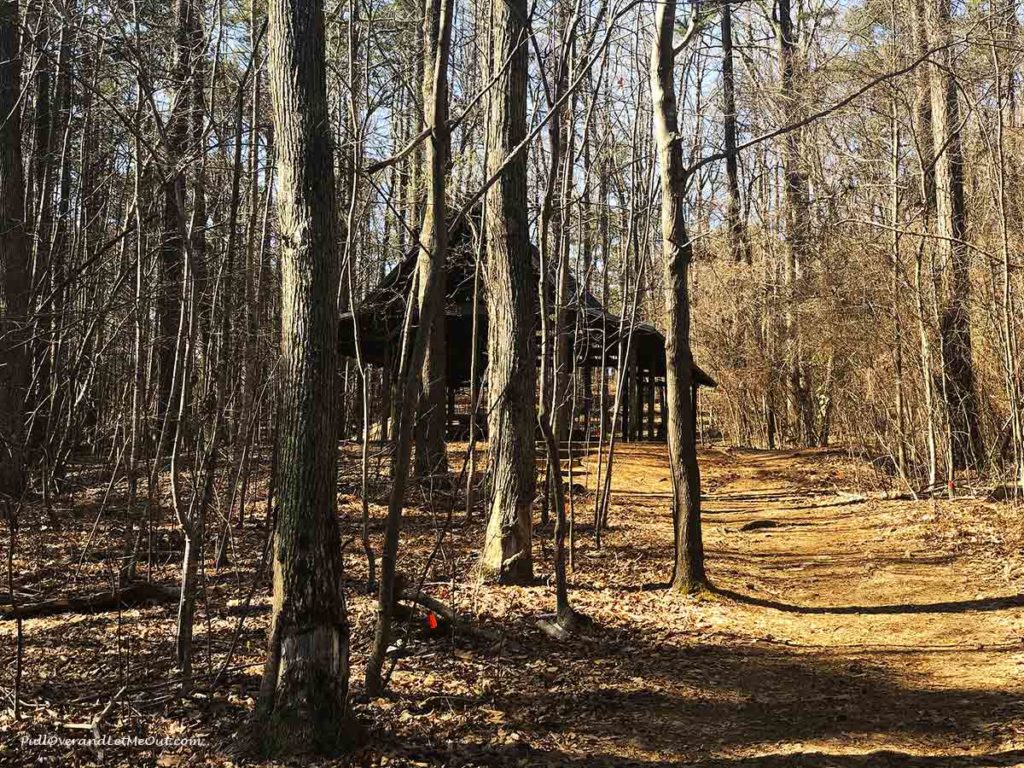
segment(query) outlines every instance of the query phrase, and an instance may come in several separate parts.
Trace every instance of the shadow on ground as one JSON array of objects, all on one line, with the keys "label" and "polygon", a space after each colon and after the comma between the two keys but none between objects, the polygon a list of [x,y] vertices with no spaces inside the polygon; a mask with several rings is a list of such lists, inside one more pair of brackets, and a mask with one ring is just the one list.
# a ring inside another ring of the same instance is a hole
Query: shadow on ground
[{"label": "shadow on ground", "polygon": [[[490,701],[463,700],[452,704],[456,709],[493,708],[502,712],[502,732],[519,734],[523,744],[435,750],[430,744],[396,744],[394,753],[449,765],[532,765],[603,766],[692,765],[707,768],[787,768],[791,766],[831,768],[1007,766],[1024,762],[1024,751],[998,752],[999,728],[1024,714],[1021,697],[1012,692],[919,689],[892,679],[884,666],[836,656],[750,646],[648,644],[626,631],[600,630],[585,643],[588,657],[584,665],[577,660],[580,649],[531,638],[529,654],[514,663],[534,670],[538,661],[559,673],[541,676],[526,693],[521,682],[512,681]],[[858,743],[889,744],[899,751],[878,751],[858,756],[799,751],[799,743],[840,739],[854,752]],[[747,751],[769,751],[761,757],[723,759],[713,756]],[[959,754],[987,746],[993,753],[983,758]],[[569,733],[573,748],[560,751],[557,747]],[[780,744],[795,745],[796,754],[784,754]]]},{"label": "shadow on ground", "polygon": [[729,589],[717,588],[716,592],[723,596],[746,604],[773,609],[790,613],[805,614],[878,615],[921,613],[964,613],[974,611],[992,611],[1024,606],[1024,595],[979,598],[969,600],[951,601],[917,604],[905,604],[862,606],[807,606],[790,604],[740,593]]},{"label": "shadow on ground", "polygon": [[[481,766],[511,765],[550,768],[651,768],[657,767],[704,768],[990,768],[1019,766],[1024,764],[1024,750],[1012,750],[979,755],[917,755],[894,751],[884,750],[855,755],[814,752],[801,752],[767,755],[747,758],[668,762],[660,760],[650,761],[625,759],[611,755],[593,754],[581,757],[555,751],[544,752],[513,749],[488,748],[479,750],[479,754],[443,764],[467,768]],[[443,759],[439,753],[435,759]],[[429,760],[431,756],[426,756],[422,759]]]}]

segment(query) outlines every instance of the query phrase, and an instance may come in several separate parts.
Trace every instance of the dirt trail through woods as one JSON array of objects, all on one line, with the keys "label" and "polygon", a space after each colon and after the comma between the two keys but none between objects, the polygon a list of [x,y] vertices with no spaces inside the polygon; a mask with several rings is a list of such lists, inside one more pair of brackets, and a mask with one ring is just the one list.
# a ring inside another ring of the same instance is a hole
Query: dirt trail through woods
[{"label": "dirt trail through woods", "polygon": [[[365,561],[355,544],[346,553],[356,714],[367,727],[368,743],[359,753],[327,764],[365,766],[640,768],[683,765],[705,768],[956,768],[1024,765],[1024,512],[1010,503],[887,500],[866,490],[878,481],[865,464],[828,452],[701,451],[707,567],[716,592],[695,600],[665,590],[672,560],[669,482],[664,444],[625,444],[617,448],[609,529],[599,550],[592,537],[596,455],[574,464],[576,564],[570,575],[571,601],[595,626],[559,643],[538,629],[537,618],[553,609],[551,525],[535,529],[535,586],[482,586],[472,576],[484,532],[482,516],[463,522],[460,493],[428,500],[416,490],[405,516],[399,570],[422,576],[428,594],[454,606],[484,632],[426,633],[421,614],[398,628],[399,653],[387,697],[368,704],[359,700],[365,656],[376,621],[375,596],[365,592]],[[270,597],[260,588],[245,612],[265,539],[264,529],[252,522],[234,531],[230,565],[208,569],[195,642],[198,670],[213,670],[232,652],[233,667],[220,684],[185,697],[165,694],[174,678],[174,604],[164,602],[109,612],[47,616],[26,620],[23,692],[27,717],[16,723],[0,711],[0,765],[93,765],[92,747],[20,747],[22,735],[65,734],[66,725],[104,719],[103,734],[163,737],[205,733],[206,747],[143,751],[110,747],[103,764],[225,766],[232,735],[252,713],[265,654]],[[86,560],[75,583],[67,583],[93,527],[101,484],[60,503],[61,528],[53,529],[41,507],[25,511],[25,543],[14,564],[19,589],[31,594],[94,593],[109,585],[110,563],[99,556]],[[181,544],[168,509],[156,534],[155,584],[176,585]],[[359,541],[358,450],[345,454],[340,488],[343,536]],[[1,625],[0,708],[9,701],[15,627],[9,620]],[[382,478],[371,496],[372,544],[379,553],[388,485]],[[124,538],[117,514],[105,518],[93,550],[117,553]],[[437,547],[447,508],[455,510],[454,525]],[[130,702],[119,693],[128,681]]]},{"label": "dirt trail through woods", "polygon": [[[648,589],[627,599],[634,623],[651,630],[637,678],[610,686],[608,701],[622,704],[604,722],[617,721],[607,751],[621,753],[624,745],[640,763],[694,762],[708,766],[957,766],[1024,765],[1022,606],[1018,552],[1006,556],[984,526],[966,530],[944,504],[889,500],[845,491],[844,461],[828,454],[707,450],[701,456],[705,482],[704,527],[708,573],[719,595],[705,601],[681,601]],[[666,508],[670,486],[658,447],[628,445],[622,452],[608,553],[587,552],[591,558],[609,557],[626,567],[608,569],[608,588],[636,589],[638,579],[664,579],[665,543],[672,540]],[[674,638],[668,625],[675,615],[682,634]]]}]

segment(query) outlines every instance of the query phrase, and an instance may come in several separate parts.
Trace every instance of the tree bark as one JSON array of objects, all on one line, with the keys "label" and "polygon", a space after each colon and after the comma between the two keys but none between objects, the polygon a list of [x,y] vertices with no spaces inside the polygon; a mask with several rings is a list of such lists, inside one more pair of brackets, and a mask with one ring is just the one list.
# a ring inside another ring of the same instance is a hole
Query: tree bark
[{"label": "tree bark", "polygon": [[424,19],[425,26],[424,85],[426,118],[432,134],[424,155],[427,161],[425,177],[430,193],[425,202],[423,227],[421,231],[418,269],[423,281],[419,288],[419,320],[410,356],[403,350],[401,360],[408,360],[400,371],[397,393],[396,449],[392,465],[392,481],[381,561],[381,576],[378,595],[378,619],[373,643],[366,669],[366,691],[372,696],[381,694],[384,683],[381,673],[391,632],[392,616],[397,599],[396,572],[400,528],[412,448],[413,422],[420,399],[419,387],[435,321],[443,321],[442,309],[444,264],[447,256],[447,236],[445,194],[445,168],[449,151],[450,138],[448,126],[448,84],[447,75],[451,30],[452,0],[426,0]]},{"label": "tree bark", "polygon": [[[937,438],[939,414],[934,406],[934,383],[932,373],[932,356],[930,334],[924,300],[923,275],[926,248],[932,248],[933,242],[922,237],[915,251],[915,306],[918,329],[918,349],[921,367],[921,378],[928,457],[928,486],[936,485],[938,471]],[[929,71],[927,67],[919,67],[915,72],[915,85],[913,119],[915,142],[920,170],[920,203],[923,214],[922,230],[925,236],[930,232],[935,218],[936,202]],[[929,47],[925,17],[925,0],[910,0],[910,15],[915,56],[927,55]]]},{"label": "tree bark", "polygon": [[[426,480],[447,473],[447,463],[445,441],[447,420],[446,325],[444,309],[446,263],[433,261],[433,251],[421,249],[417,265],[420,290],[418,300],[422,309],[425,302],[433,302],[429,341],[425,353],[421,374],[421,388],[416,427],[416,476]],[[426,5],[424,18],[423,101],[426,120],[431,121],[430,110],[435,112],[432,125],[436,124],[437,105],[433,105],[434,73],[434,59],[438,50],[440,15],[440,8],[433,2]],[[429,196],[433,194],[432,184],[442,183],[442,195],[444,189],[443,180],[437,178],[448,162],[449,143],[446,131],[443,140],[436,147],[427,147],[425,187]],[[428,296],[423,292],[427,284],[427,272],[431,269],[438,270],[434,277],[440,289],[434,296]],[[445,222],[436,220],[436,209],[434,209],[435,220],[429,222],[432,241],[436,239],[432,230],[445,227]],[[447,45],[444,52],[444,72],[440,73],[443,87],[447,88]],[[432,170],[435,153],[440,153],[436,159],[440,164],[436,173]],[[447,117],[447,94],[441,107]],[[427,221],[422,231],[427,232]]]},{"label": "tree bark", "polygon": [[175,7],[174,57],[172,67],[172,77],[176,86],[174,101],[167,124],[164,147],[163,218],[160,251],[160,283],[157,294],[157,426],[166,441],[174,434],[174,373],[182,296],[182,284],[186,250],[184,221],[186,200],[185,157],[188,147],[191,107],[195,91],[193,81],[195,47],[203,38],[198,22],[198,9],[192,0],[177,0]]},{"label": "tree bark", "polygon": [[0,0],[0,307],[0,366],[6,371],[0,378],[0,498],[18,500],[23,492],[26,479],[24,448],[25,409],[29,379],[28,335],[29,289],[28,241],[25,226],[24,204],[25,194],[21,146],[21,110],[19,104],[21,84],[21,62],[18,0]]},{"label": "tree bark", "polygon": [[[490,513],[480,565],[482,578],[503,583],[531,583],[533,576],[531,545],[532,533],[532,506],[536,482],[535,452],[536,358],[534,331],[534,300],[527,206],[527,154],[521,151],[507,166],[485,196],[488,278],[488,382],[491,491]],[[511,152],[526,136],[527,29],[527,3],[523,0],[495,3],[490,33],[491,52],[496,66],[509,62],[488,93],[487,177],[498,172]]]},{"label": "tree bark", "polygon": [[[419,413],[416,426],[416,475],[425,482],[442,477],[447,473],[447,461],[445,441],[447,422],[446,414],[447,396],[445,315],[442,310],[434,317],[421,375],[422,395],[419,402]],[[421,273],[420,286],[424,283]],[[445,265],[440,265],[443,272]]]},{"label": "tree bark", "polygon": [[[934,169],[935,152],[932,142],[932,118],[929,67],[917,67],[913,74],[915,87],[913,105],[913,122],[916,138],[916,144],[921,170],[921,182],[920,191],[922,198],[921,204],[925,215],[925,227],[929,226],[934,217],[936,207]],[[926,56],[929,50],[929,43],[926,24],[925,0],[910,0],[910,18],[913,35],[913,52],[915,56]]]},{"label": "tree bark", "polygon": [[674,71],[675,56],[673,42],[676,8],[675,0],[666,0],[656,6],[654,40],[651,53],[650,76],[655,135],[660,173],[662,249],[665,288],[666,400],[668,407],[668,449],[674,501],[675,556],[672,590],[689,593],[698,591],[706,584],[700,515],[700,479],[697,459],[692,387],[693,363],[690,342],[690,303],[688,289],[689,269],[693,253],[685,224],[684,203],[686,177],[679,140]]},{"label": "tree bark", "polygon": [[952,441],[951,449],[954,465],[959,468],[976,466],[983,454],[973,362],[969,309],[970,289],[970,251],[966,242],[967,215],[964,182],[964,160],[962,130],[955,64],[949,44],[950,0],[928,0],[926,19],[936,62],[930,69],[930,84],[937,220],[939,239],[937,246],[939,263],[947,272],[940,322],[940,334],[947,381],[946,404]]},{"label": "tree bark", "polygon": [[336,512],[336,377],[338,316],[336,309],[340,271],[337,253],[334,163],[327,104],[323,0],[270,0],[268,31],[270,89],[276,135],[276,161],[279,187],[278,219],[281,241],[281,395],[278,430],[276,491],[279,501],[273,549],[273,598],[269,653],[265,668],[258,713],[264,749],[269,752],[331,752],[344,745],[351,732],[346,723],[349,664],[349,635],[342,583],[341,549]]},{"label": "tree bark", "polygon": [[[799,310],[802,297],[801,283],[808,256],[810,212],[807,178],[802,168],[802,137],[800,128],[786,133],[782,139],[783,187],[783,214],[785,227],[784,316],[786,381],[791,437],[795,444],[814,444],[814,416],[811,408],[808,375],[802,356]],[[803,113],[798,86],[798,54],[790,0],[778,0],[778,32],[781,110],[784,126],[796,123]]]},{"label": "tree bark", "polygon": [[724,2],[721,9],[722,74],[724,132],[724,147],[726,152],[727,194],[726,226],[727,226],[729,250],[734,262],[751,264],[751,249],[742,218],[739,182],[738,156],[736,150],[737,118],[735,100],[735,82],[733,60],[732,10],[729,2]]}]

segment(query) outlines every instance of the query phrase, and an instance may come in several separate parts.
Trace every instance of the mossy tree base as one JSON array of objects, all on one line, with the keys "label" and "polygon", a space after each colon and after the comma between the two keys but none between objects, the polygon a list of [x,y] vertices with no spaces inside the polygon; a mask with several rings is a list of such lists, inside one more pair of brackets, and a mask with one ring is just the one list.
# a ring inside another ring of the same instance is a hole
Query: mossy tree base
[{"label": "mossy tree base", "polygon": [[683,577],[673,579],[669,586],[669,591],[678,594],[693,597],[710,596],[713,592],[713,588],[709,581],[705,578],[696,579]]}]

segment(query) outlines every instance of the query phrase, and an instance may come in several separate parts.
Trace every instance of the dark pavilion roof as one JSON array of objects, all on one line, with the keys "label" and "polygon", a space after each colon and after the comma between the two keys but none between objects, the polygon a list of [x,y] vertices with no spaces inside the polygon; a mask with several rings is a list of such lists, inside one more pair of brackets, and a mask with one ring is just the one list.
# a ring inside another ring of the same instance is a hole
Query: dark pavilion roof
[{"label": "dark pavilion roof", "polygon": [[[466,386],[470,376],[473,316],[473,287],[476,262],[464,224],[451,234],[445,287],[446,361],[449,386]],[[412,249],[361,302],[356,313],[364,361],[386,366],[400,343],[408,297],[417,262],[417,249]],[[569,350],[580,365],[615,367],[618,363],[619,341],[629,333],[629,322],[607,311],[591,292],[582,288],[570,274],[568,278],[569,305],[565,316],[570,338],[577,337],[585,342],[585,348]],[[632,329],[632,344],[639,370],[655,377],[665,376],[665,337],[651,324],[636,321]],[[483,371],[486,358],[487,312],[483,293],[485,281],[482,274],[478,310],[478,371]],[[355,357],[355,337],[352,311],[341,316],[339,349],[343,355]],[[715,387],[717,382],[695,364],[694,381],[698,386]],[[535,247],[530,255],[534,275],[539,273],[539,258]],[[548,306],[552,306],[553,279],[546,281]],[[415,328],[415,309],[412,320]]]}]

